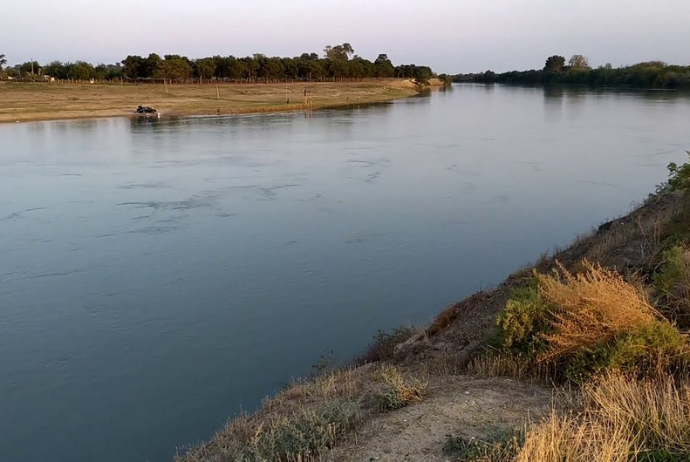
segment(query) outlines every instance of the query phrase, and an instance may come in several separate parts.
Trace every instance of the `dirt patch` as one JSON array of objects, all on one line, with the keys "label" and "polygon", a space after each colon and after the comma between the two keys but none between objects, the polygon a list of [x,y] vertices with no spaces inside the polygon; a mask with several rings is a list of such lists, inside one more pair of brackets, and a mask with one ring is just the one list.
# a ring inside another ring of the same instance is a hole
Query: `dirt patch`
[{"label": "dirt patch", "polygon": [[552,390],[544,387],[517,382],[509,379],[482,379],[464,376],[438,376],[431,379],[428,397],[422,403],[375,418],[367,422],[353,437],[358,442],[334,450],[323,459],[329,461],[372,461],[389,462],[412,461],[445,462],[451,458],[443,453],[444,445],[450,436],[488,440],[492,435],[522,428],[527,418],[539,419],[551,412]]}]

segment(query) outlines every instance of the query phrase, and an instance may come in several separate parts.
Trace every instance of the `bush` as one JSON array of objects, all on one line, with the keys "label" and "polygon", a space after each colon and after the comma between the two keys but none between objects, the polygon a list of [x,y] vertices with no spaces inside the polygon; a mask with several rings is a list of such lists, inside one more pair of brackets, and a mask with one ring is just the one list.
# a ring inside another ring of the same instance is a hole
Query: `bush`
[{"label": "bush", "polygon": [[498,319],[503,353],[522,356],[525,361],[541,365],[543,371],[552,371],[553,378],[582,382],[602,371],[611,369],[635,372],[644,375],[676,367],[689,359],[686,339],[650,305],[643,291],[627,283],[617,273],[583,262],[585,271],[574,276],[562,267],[551,275],[536,275],[538,286],[516,290]]},{"label": "bush", "polygon": [[[682,190],[683,191],[690,189],[690,163],[684,163],[679,166],[672,162],[667,167],[669,171],[669,175],[668,186],[670,191]],[[690,156],[690,150],[686,153]]]},{"label": "bush", "polygon": [[505,310],[498,315],[497,323],[499,328],[498,341],[503,347],[510,350],[514,353],[532,356],[542,351],[545,346],[541,336],[548,328],[547,315],[547,309],[540,295],[538,286],[535,284],[529,287],[516,289],[507,302]]},{"label": "bush", "polygon": [[638,330],[620,335],[607,344],[598,344],[588,348],[583,348],[568,359],[561,371],[563,378],[578,383],[582,383],[599,373],[610,370],[617,370],[639,375],[656,376],[682,366],[683,362],[688,361],[687,346],[686,340],[675,327],[666,322],[656,322]]},{"label": "bush", "polygon": [[686,251],[682,246],[674,246],[662,252],[662,261],[660,269],[654,276],[654,285],[661,303],[669,313],[669,316],[684,327],[690,326],[690,274],[690,252]]},{"label": "bush", "polygon": [[365,352],[354,360],[353,363],[358,365],[389,360],[393,359],[395,355],[395,347],[404,342],[414,335],[415,331],[412,327],[399,327],[390,332],[382,330],[378,330],[374,337],[373,341],[367,348]]},{"label": "bush", "polygon": [[[675,162],[670,162],[667,167],[669,174],[669,179],[665,182],[657,186],[657,193],[661,193],[677,191],[686,191],[690,189],[690,163],[684,163],[679,166]],[[686,151],[689,156],[690,156],[690,151]]]},{"label": "bush", "polygon": [[304,410],[299,414],[291,418],[284,418],[273,421],[267,426],[260,426],[256,431],[250,443],[236,460],[240,462],[260,462],[269,461],[292,462],[314,460],[324,451],[334,446],[346,432],[355,426],[361,418],[359,404],[350,400],[333,400],[312,411]]},{"label": "bush", "polygon": [[427,384],[414,379],[410,380],[405,380],[401,373],[396,367],[390,366],[385,366],[382,372],[382,376],[384,383],[384,390],[374,395],[379,410],[385,411],[396,410],[422,401]]}]

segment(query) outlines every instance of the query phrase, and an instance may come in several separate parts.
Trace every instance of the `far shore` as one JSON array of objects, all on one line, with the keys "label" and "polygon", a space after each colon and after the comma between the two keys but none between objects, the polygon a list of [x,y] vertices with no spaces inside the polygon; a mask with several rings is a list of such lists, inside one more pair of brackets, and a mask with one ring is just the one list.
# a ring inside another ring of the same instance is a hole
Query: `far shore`
[{"label": "far shore", "polygon": [[[9,82],[0,84],[0,123],[134,116],[136,108],[141,105],[155,108],[163,116],[180,116],[223,115],[311,110],[387,102],[415,95],[419,92],[414,82],[407,79],[388,79],[359,82],[309,82],[254,84],[211,83],[199,84],[146,84],[32,83],[19,83]],[[440,86],[441,82],[432,78],[431,86]]]}]

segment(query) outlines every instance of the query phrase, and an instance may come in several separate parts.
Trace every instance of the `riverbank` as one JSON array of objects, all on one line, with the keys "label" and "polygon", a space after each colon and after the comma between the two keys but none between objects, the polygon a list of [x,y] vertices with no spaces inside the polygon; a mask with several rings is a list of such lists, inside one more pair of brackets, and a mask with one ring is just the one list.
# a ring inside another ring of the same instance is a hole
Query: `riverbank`
[{"label": "riverbank", "polygon": [[[653,196],[623,217],[601,225],[569,246],[512,274],[495,289],[478,292],[442,311],[429,326],[382,335],[349,367],[299,381],[275,397],[267,400],[256,414],[231,420],[212,440],[177,457],[178,462],[237,460],[417,461],[602,460],[684,460],[689,451],[690,388],[675,388],[674,374],[687,374],[690,357],[688,339],[676,329],[689,327],[690,299],[690,199],[686,191],[690,167],[682,166],[663,193]],[[554,318],[536,319],[536,315],[561,305]],[[577,323],[586,316],[567,316],[580,310],[593,316],[585,326]],[[638,411],[659,413],[647,421]],[[666,458],[637,459],[648,453]]]},{"label": "riverbank", "polygon": [[[154,107],[164,116],[218,115],[309,110],[386,102],[415,95],[419,92],[413,81],[398,79],[389,79],[363,82],[346,83],[232,84],[191,84],[187,85],[135,84],[6,83],[0,84],[0,123],[105,117],[130,116],[139,105]],[[434,79],[431,86],[440,86],[441,82]]]}]

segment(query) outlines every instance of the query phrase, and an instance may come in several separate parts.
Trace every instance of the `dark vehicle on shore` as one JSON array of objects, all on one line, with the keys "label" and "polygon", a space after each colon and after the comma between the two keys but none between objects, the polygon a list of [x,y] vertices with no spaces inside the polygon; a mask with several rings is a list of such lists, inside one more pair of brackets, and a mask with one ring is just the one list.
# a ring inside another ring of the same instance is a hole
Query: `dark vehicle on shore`
[{"label": "dark vehicle on shore", "polygon": [[135,112],[138,114],[149,116],[149,115],[153,115],[160,116],[160,115],[156,109],[151,107],[143,106],[138,106]]}]

